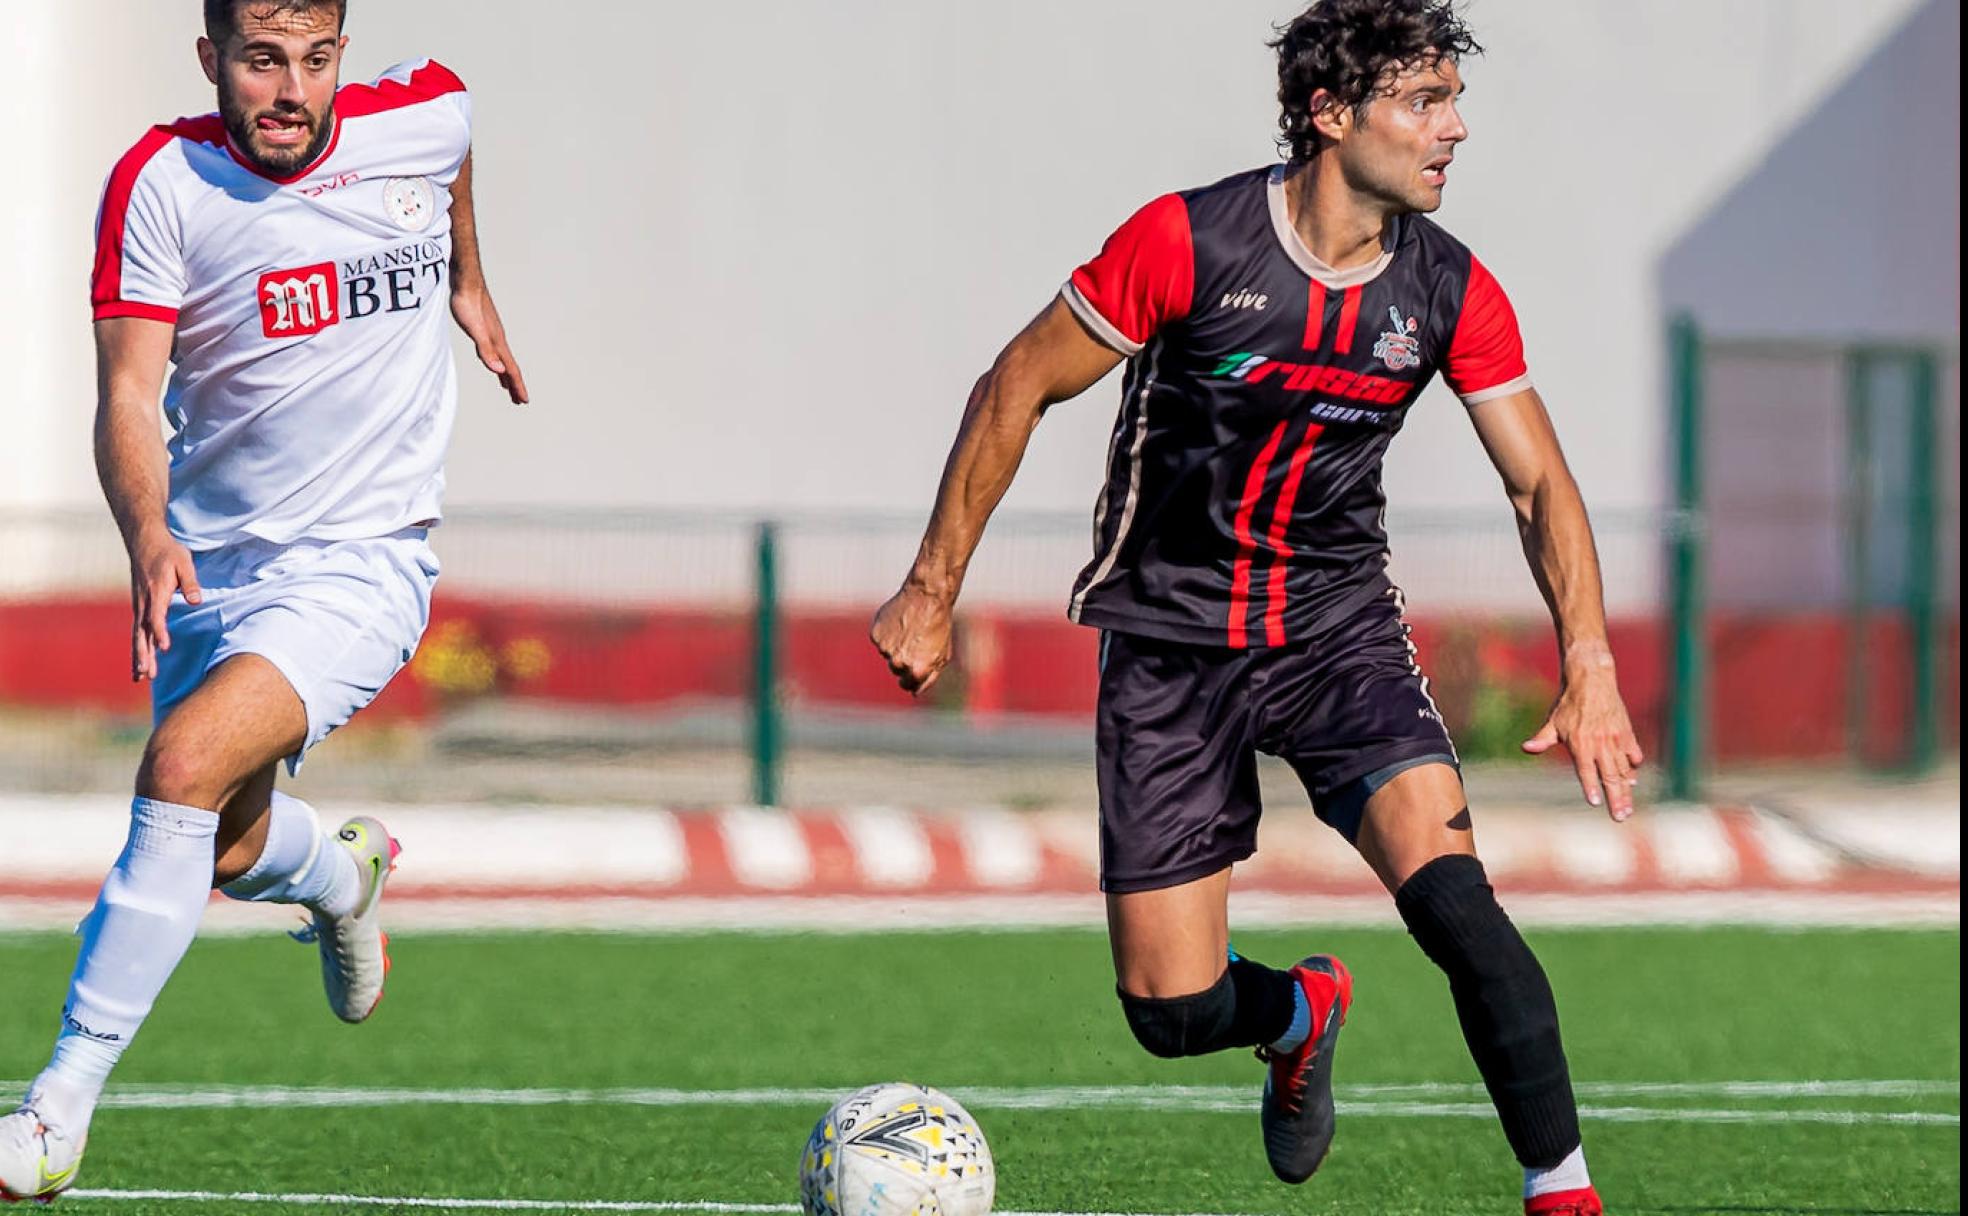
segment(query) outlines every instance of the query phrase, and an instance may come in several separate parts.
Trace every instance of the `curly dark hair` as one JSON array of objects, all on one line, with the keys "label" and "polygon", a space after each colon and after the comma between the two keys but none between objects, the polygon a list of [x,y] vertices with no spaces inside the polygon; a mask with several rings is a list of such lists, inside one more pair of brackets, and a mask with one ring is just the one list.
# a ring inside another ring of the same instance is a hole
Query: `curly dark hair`
[{"label": "curly dark hair", "polygon": [[1384,87],[1387,72],[1445,57],[1454,62],[1483,50],[1449,0],[1320,0],[1278,30],[1278,38],[1268,44],[1279,53],[1280,146],[1294,162],[1315,157],[1327,141],[1313,126],[1312,96],[1322,88],[1334,97],[1332,105],[1352,108],[1357,115]]},{"label": "curly dark hair", "polygon": [[260,10],[292,12],[298,13],[320,8],[332,7],[337,11],[338,29],[346,23],[346,0],[203,0],[203,13],[207,36],[211,41],[221,44],[238,32],[238,10],[243,5],[250,4]]}]

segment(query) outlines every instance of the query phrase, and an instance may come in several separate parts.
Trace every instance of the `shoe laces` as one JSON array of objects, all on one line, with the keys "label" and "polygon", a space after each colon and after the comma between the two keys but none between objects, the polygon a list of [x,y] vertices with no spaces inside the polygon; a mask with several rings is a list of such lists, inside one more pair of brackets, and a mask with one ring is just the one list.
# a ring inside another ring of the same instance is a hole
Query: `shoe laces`
[{"label": "shoe laces", "polygon": [[322,946],[325,938],[325,948],[333,954],[339,964],[346,968],[352,964],[352,945],[347,934],[331,932],[324,934],[322,926],[323,917],[318,916],[303,923],[302,927],[289,931],[290,938],[299,943]]},{"label": "shoe laces", "polygon": [[26,1140],[41,1132],[45,1125],[36,1111],[29,1106],[23,1105],[4,1116],[0,1116],[0,1127],[4,1127],[7,1133],[12,1133],[19,1129],[27,1129],[21,1139]]}]

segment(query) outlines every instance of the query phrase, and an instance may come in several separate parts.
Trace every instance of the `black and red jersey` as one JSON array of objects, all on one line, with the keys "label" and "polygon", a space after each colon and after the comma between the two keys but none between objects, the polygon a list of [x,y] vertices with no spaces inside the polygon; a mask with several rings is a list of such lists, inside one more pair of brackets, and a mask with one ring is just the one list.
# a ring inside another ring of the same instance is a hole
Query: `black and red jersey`
[{"label": "black and red jersey", "polygon": [[1130,359],[1095,523],[1095,557],[1075,583],[1069,613],[1079,623],[1171,640],[1240,648],[1280,645],[1315,632],[1389,589],[1381,470],[1384,452],[1417,395],[1438,369],[1467,405],[1529,388],[1516,319],[1504,292],[1467,247],[1418,214],[1397,219],[1376,262],[1339,272],[1311,255],[1288,220],[1282,165],[1154,200],[1129,219],[1061,291],[1089,332]]}]

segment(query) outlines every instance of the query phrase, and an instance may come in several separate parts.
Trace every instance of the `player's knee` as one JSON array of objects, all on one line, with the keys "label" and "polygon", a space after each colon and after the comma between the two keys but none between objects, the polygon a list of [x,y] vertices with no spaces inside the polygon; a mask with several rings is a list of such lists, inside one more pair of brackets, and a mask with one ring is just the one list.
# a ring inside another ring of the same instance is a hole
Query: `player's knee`
[{"label": "player's knee", "polygon": [[159,732],[146,748],[137,776],[136,792],[139,796],[177,805],[217,811],[230,794],[228,777],[215,771],[208,757],[200,754],[203,750]]},{"label": "player's knee", "polygon": [[1396,907],[1421,950],[1455,982],[1543,983],[1543,971],[1517,929],[1498,903],[1481,861],[1472,855],[1451,854],[1434,859],[1415,872],[1395,894]]},{"label": "player's knee", "polygon": [[1197,993],[1170,998],[1141,997],[1116,988],[1131,1031],[1144,1049],[1161,1058],[1177,1058],[1201,1054],[1218,1049],[1225,1030],[1235,1017],[1236,999],[1232,979],[1227,971],[1209,988]]}]

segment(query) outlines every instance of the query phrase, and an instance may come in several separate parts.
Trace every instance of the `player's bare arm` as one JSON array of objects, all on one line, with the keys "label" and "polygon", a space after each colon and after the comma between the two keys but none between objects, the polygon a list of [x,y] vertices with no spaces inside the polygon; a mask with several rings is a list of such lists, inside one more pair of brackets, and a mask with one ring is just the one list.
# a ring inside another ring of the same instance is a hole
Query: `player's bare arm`
[{"label": "player's bare arm", "polygon": [[1485,448],[1502,477],[1516,513],[1528,563],[1553,616],[1561,657],[1560,693],[1543,727],[1522,747],[1535,755],[1561,744],[1570,751],[1586,800],[1595,807],[1604,804],[1615,821],[1632,815],[1635,774],[1644,759],[1617,685],[1614,660],[1607,638],[1600,570],[1587,513],[1541,398],[1533,388],[1475,405],[1470,415]]},{"label": "player's bare arm", "polygon": [[173,340],[173,324],[139,317],[114,317],[95,323],[99,398],[95,424],[94,449],[99,478],[131,563],[132,609],[132,674],[135,681],[157,676],[157,653],[171,646],[165,619],[175,593],[182,591],[189,603],[200,603],[201,595],[190,552],[173,538],[166,525],[165,509],[169,485],[168,458],[159,428],[158,403]]},{"label": "player's bare arm", "polygon": [[950,658],[952,613],[969,563],[989,517],[1006,492],[1046,407],[1084,392],[1116,366],[1121,356],[1092,338],[1064,303],[1056,299],[1013,339],[971,391],[955,443],[946,462],[932,514],[915,562],[899,591],[876,613],[869,635],[904,689],[919,695],[933,686]]},{"label": "player's bare arm", "polygon": [[487,369],[495,374],[514,404],[527,404],[529,397],[523,374],[510,348],[503,324],[485,281],[476,230],[472,194],[473,159],[468,153],[451,188],[452,260],[452,309],[455,320],[474,344],[478,358]]}]

